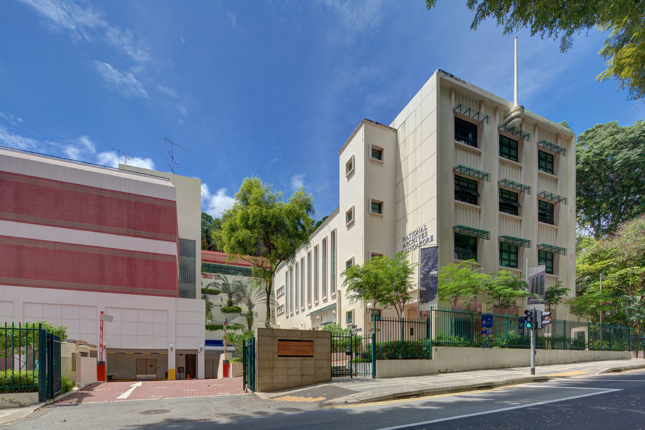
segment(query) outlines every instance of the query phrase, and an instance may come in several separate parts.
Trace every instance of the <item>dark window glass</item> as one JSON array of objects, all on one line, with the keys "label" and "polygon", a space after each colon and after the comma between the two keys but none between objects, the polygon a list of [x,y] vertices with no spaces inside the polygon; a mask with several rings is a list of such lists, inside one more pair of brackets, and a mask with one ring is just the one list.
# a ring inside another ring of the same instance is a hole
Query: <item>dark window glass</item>
[{"label": "dark window glass", "polygon": [[503,242],[500,242],[499,251],[499,265],[503,267],[518,268],[518,246]]},{"label": "dark window glass", "polygon": [[539,170],[552,174],[554,173],[554,156],[551,154],[542,151],[538,151],[539,159]]},{"label": "dark window glass", "polygon": [[213,273],[229,275],[236,275],[248,277],[253,277],[252,268],[247,268],[207,263],[202,263],[202,272],[209,273]]},{"label": "dark window glass", "polygon": [[551,274],[555,273],[554,272],[554,254],[551,252],[544,251],[539,249],[539,253],[538,258],[539,259],[538,264],[541,265],[545,265],[546,267],[546,273]]},{"label": "dark window glass", "polygon": [[380,149],[372,148],[372,158],[378,160],[382,160],[382,150]]},{"label": "dark window glass", "polygon": [[346,312],[346,324],[352,324],[353,322],[353,311],[350,311]]},{"label": "dark window glass", "polygon": [[477,261],[477,238],[471,236],[455,233],[454,236],[454,258],[462,260],[468,260],[472,259]]},{"label": "dark window glass", "polygon": [[539,221],[550,224],[554,224],[554,204],[540,200],[539,201]]},{"label": "dark window glass", "polygon": [[372,202],[371,207],[372,213],[378,214],[382,214],[382,203],[376,202]]},{"label": "dark window glass", "polygon": [[461,201],[477,205],[478,201],[479,194],[477,190],[477,181],[473,180],[463,177],[459,176],[455,176],[455,199]]},{"label": "dark window glass", "polygon": [[375,318],[378,321],[382,320],[381,319],[381,310],[379,309],[373,309],[371,313],[370,321],[374,321]]},{"label": "dark window glass", "polygon": [[499,146],[500,156],[518,162],[518,141],[514,140],[500,134]]},{"label": "dark window glass", "polygon": [[455,118],[455,140],[462,143],[475,147],[477,147],[477,125],[464,120],[460,118]]},{"label": "dark window glass", "polygon": [[519,197],[518,193],[513,192],[503,189],[499,189],[499,211],[505,213],[515,215],[519,215],[519,207],[521,207],[518,201]]}]

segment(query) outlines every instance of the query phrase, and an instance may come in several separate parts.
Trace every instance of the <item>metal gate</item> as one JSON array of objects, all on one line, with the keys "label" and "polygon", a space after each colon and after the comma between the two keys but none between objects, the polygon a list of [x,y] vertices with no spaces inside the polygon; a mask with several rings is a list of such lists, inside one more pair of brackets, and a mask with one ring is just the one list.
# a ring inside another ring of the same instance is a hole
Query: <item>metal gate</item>
[{"label": "metal gate", "polygon": [[243,342],[243,390],[249,389],[251,392],[255,392],[255,338],[252,338],[248,341]]},{"label": "metal gate", "polygon": [[53,398],[61,392],[61,343],[59,337],[49,333],[47,333],[47,359],[46,357],[47,365],[47,398]]},{"label": "metal gate", "polygon": [[374,334],[370,337],[364,337],[349,335],[331,335],[331,377],[375,377]]}]

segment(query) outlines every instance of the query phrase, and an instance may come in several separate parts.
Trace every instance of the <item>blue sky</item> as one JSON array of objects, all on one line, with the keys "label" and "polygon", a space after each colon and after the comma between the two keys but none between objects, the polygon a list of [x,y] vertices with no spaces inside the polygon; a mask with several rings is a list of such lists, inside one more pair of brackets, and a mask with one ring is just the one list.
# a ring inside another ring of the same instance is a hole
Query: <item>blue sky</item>
[{"label": "blue sky", "polygon": [[[112,2],[57,0],[5,0],[0,3],[0,39],[4,41],[0,56],[0,144],[114,166],[120,159],[112,147],[126,152],[132,164],[169,171],[163,138],[171,139],[189,150],[176,150],[176,173],[202,179],[202,209],[216,215],[229,206],[244,177],[257,176],[289,196],[300,185],[313,194],[318,219],[338,206],[338,150],[363,117],[389,124],[438,67],[512,101],[513,86],[513,39],[488,21],[475,32],[468,30],[473,16],[462,1],[440,0],[437,8],[427,12],[424,0],[389,1],[365,0],[149,1]],[[530,110],[557,122],[567,119],[577,134],[599,123],[616,121],[629,126],[642,117],[637,103],[626,100],[627,92],[616,92],[616,81],[599,83],[594,80],[605,66],[597,54],[606,35],[594,31],[576,37],[573,49],[561,55],[558,43],[520,33],[520,103]]]}]

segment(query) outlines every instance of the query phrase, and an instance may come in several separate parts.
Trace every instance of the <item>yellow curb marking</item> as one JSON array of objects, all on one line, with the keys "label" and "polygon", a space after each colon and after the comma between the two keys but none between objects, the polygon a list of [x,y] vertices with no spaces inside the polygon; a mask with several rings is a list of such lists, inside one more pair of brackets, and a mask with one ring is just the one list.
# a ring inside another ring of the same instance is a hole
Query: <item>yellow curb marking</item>
[{"label": "yellow curb marking", "polygon": [[566,372],[554,374],[545,375],[547,376],[554,377],[563,377],[580,375],[584,374],[588,374],[588,372],[578,371],[571,371],[570,372]]},{"label": "yellow curb marking", "polygon": [[285,396],[283,397],[271,399],[274,400],[279,401],[300,402],[314,402],[324,400],[326,398],[322,397],[313,398],[309,397]]}]

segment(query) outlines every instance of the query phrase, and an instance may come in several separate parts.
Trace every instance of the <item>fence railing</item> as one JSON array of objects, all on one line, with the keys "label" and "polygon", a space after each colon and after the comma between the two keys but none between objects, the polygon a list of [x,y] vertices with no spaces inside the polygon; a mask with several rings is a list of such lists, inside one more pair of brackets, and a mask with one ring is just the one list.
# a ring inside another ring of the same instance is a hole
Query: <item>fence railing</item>
[{"label": "fence railing", "polygon": [[374,323],[376,336],[375,353],[377,359],[427,359],[432,358],[432,323],[430,318],[416,319],[388,318],[379,318]]},{"label": "fence railing", "polygon": [[40,396],[44,395],[45,377],[45,371],[39,371],[44,364],[46,332],[34,324],[19,325],[5,323],[0,329],[0,393],[42,392]]}]

